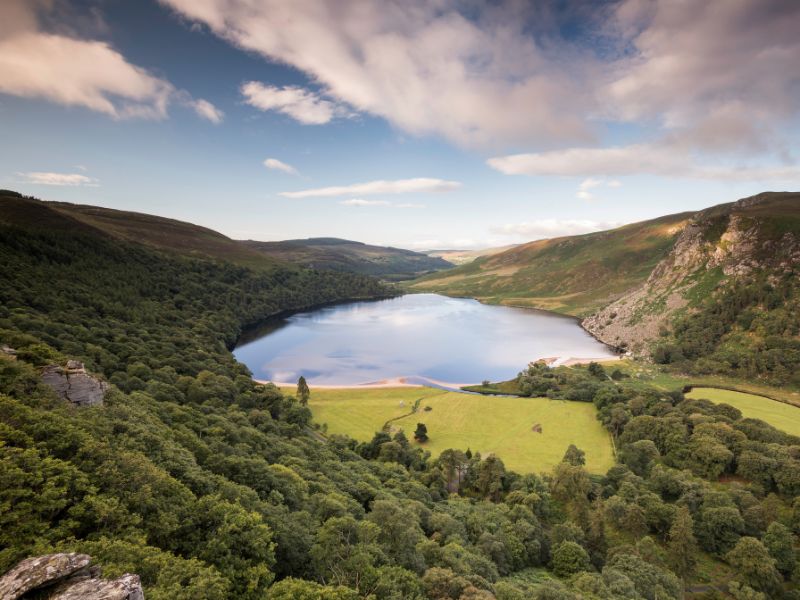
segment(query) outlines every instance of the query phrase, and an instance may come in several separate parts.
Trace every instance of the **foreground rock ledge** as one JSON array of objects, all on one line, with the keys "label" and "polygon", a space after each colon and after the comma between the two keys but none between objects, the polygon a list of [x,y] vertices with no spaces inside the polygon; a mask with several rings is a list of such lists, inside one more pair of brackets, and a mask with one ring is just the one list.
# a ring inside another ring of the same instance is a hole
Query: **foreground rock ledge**
[{"label": "foreground rock ledge", "polygon": [[24,599],[33,596],[40,599],[57,600],[145,600],[139,575],[126,574],[114,580],[101,579],[99,567],[91,566],[91,557],[85,554],[69,553],[59,553],[25,559],[0,578],[0,600],[11,600]]}]

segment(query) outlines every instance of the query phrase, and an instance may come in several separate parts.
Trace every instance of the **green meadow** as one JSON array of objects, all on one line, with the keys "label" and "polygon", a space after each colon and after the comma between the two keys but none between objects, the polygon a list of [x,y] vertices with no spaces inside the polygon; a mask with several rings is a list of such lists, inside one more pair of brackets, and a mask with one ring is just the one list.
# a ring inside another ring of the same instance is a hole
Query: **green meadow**
[{"label": "green meadow", "polygon": [[[312,389],[310,405],[315,422],[327,425],[328,433],[346,434],[360,441],[368,441],[388,422],[393,432],[402,429],[411,440],[418,421],[426,424],[430,440],[423,446],[435,457],[448,448],[469,449],[484,456],[493,453],[502,459],[507,468],[522,473],[547,471],[560,462],[570,443],[585,451],[588,471],[601,474],[613,465],[614,459],[610,437],[595,416],[593,404],[540,398],[492,397],[450,392],[429,388],[401,388],[341,389]],[[420,402],[417,413],[401,416],[410,412],[419,398]]]},{"label": "green meadow", "polygon": [[692,389],[686,396],[693,399],[705,399],[715,402],[728,404],[740,410],[745,417],[759,419],[781,430],[794,435],[800,436],[800,408],[762,396],[729,390],[697,387]]}]

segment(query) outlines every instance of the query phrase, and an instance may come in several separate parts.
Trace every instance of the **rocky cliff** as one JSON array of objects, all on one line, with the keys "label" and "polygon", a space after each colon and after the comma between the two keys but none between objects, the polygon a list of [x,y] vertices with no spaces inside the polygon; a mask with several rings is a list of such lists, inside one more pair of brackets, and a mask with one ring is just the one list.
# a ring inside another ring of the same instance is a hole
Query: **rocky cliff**
[{"label": "rocky cliff", "polygon": [[68,360],[65,366],[57,365],[51,365],[44,368],[42,372],[42,381],[52,387],[61,398],[79,406],[91,406],[101,404],[108,388],[107,383],[87,373],[83,363],[73,360]]},{"label": "rocky cliff", "polygon": [[0,600],[12,600],[32,598],[43,600],[145,600],[140,580],[137,575],[125,574],[115,579],[103,579],[99,567],[91,565],[91,557],[85,554],[67,553],[59,553],[25,559],[0,578]]},{"label": "rocky cliff", "polygon": [[692,310],[710,294],[734,280],[746,279],[756,273],[768,273],[775,278],[800,266],[800,194],[768,192],[699,212],[684,227],[668,255],[657,264],[645,282],[583,321],[583,327],[605,343],[625,349],[638,356],[648,356],[655,340],[668,332],[671,321],[678,315]]}]

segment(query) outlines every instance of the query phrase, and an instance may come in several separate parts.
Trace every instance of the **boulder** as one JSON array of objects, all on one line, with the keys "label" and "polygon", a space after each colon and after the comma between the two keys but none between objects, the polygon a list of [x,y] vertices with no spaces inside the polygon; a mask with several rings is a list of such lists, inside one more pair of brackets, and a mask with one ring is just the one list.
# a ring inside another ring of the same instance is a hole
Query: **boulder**
[{"label": "boulder", "polygon": [[139,576],[130,574],[126,574],[114,580],[107,580],[92,578],[72,583],[68,581],[60,586],[49,596],[47,600],[145,600]]},{"label": "boulder", "polygon": [[43,587],[53,585],[89,566],[91,560],[88,555],[72,553],[58,553],[25,559],[0,579],[0,597],[4,600],[15,600],[21,597],[29,591]]},{"label": "boulder", "polygon": [[125,574],[113,580],[102,579],[99,567],[90,566],[91,557],[85,554],[67,553],[60,553],[25,559],[0,579],[0,600],[23,600],[34,597],[40,600],[145,600],[139,575]]},{"label": "boulder", "polygon": [[78,406],[90,406],[102,404],[108,387],[107,383],[87,373],[83,363],[70,359],[65,366],[57,365],[50,365],[44,368],[42,374],[43,382],[52,387],[62,399],[69,401]]}]

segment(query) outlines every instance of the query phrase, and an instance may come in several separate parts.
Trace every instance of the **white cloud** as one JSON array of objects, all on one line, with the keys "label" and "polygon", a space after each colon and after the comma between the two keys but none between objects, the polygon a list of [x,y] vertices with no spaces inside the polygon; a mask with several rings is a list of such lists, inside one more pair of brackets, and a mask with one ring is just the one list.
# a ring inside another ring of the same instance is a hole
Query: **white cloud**
[{"label": "white cloud", "polygon": [[624,223],[609,221],[577,220],[544,219],[534,221],[503,225],[491,228],[490,231],[495,234],[512,236],[529,239],[540,239],[582,234],[616,228]]},{"label": "white cloud", "polygon": [[25,173],[17,173],[17,175],[23,178],[25,183],[55,186],[82,186],[95,187],[99,185],[98,180],[81,174],[71,173],[43,172],[27,172]]},{"label": "white cloud", "polygon": [[414,203],[397,203],[381,200],[370,200],[358,198],[352,198],[346,200],[340,201],[339,204],[352,207],[369,207],[373,206],[390,207],[405,209],[425,208],[426,205]]},{"label": "white cloud", "polygon": [[[323,96],[294,87],[286,100],[273,98],[282,90],[272,87],[267,109],[282,110],[305,122],[328,123],[339,105],[384,118],[405,133],[438,135],[464,146],[526,147],[535,153],[554,148],[590,146],[598,141],[608,126],[621,122],[641,125],[639,144],[648,145],[665,138],[691,152],[701,151],[720,156],[749,155],[788,156],[798,119],[800,67],[800,3],[795,0],[707,0],[700,3],[669,0],[621,0],[605,3],[536,3],[511,0],[466,3],[455,0],[292,0],[159,0],[190,20],[205,24],[212,32],[238,47],[302,71]],[[558,35],[580,23],[580,35]],[[685,164],[644,170],[685,170]]]},{"label": "white cloud", "polygon": [[[559,47],[555,39],[537,41],[531,30],[542,31],[553,17],[544,4],[526,13],[524,2],[462,3],[452,0],[363,0],[345,3],[338,0],[202,0],[160,0],[186,18],[206,24],[217,35],[243,49],[292,66],[305,73],[334,105],[300,88],[268,88],[265,110],[281,110],[306,123],[324,123],[330,121],[338,104],[385,118],[402,130],[416,134],[437,134],[463,145],[491,144],[537,140],[586,140],[592,135],[583,117],[590,95],[579,83],[579,75],[591,74],[592,54],[573,47]],[[567,58],[575,57],[576,73]]]},{"label": "white cloud", "polygon": [[357,198],[351,198],[340,202],[341,205],[355,207],[382,206],[389,206],[392,204],[388,201],[374,200],[369,200]]},{"label": "white cloud", "polygon": [[350,195],[400,194],[406,193],[429,192],[446,192],[453,191],[461,187],[460,182],[429,178],[414,178],[399,180],[380,180],[343,186],[336,186],[281,193],[279,195],[290,198],[327,197]]},{"label": "white cloud", "polygon": [[210,102],[203,99],[198,99],[190,102],[190,106],[194,109],[197,115],[215,124],[220,124],[224,118],[224,113]]},{"label": "white cloud", "polygon": [[296,86],[274,87],[259,82],[251,81],[243,84],[240,89],[246,103],[263,111],[273,110],[288,115],[302,124],[313,125],[319,125],[327,123],[337,116],[345,116],[348,112],[333,102],[324,99],[315,93]]},{"label": "white cloud", "polygon": [[590,190],[599,187],[604,186],[616,188],[621,186],[620,182],[616,180],[607,181],[606,179],[589,177],[585,179],[578,185],[578,189],[576,195],[577,198],[585,200],[591,200],[595,199],[595,195]]},{"label": "white cloud", "polygon": [[286,163],[275,158],[268,158],[263,161],[264,166],[268,168],[268,169],[277,170],[290,174],[296,175],[298,172],[296,168]]},{"label": "white cloud", "polygon": [[703,163],[680,147],[663,144],[637,144],[627,146],[603,148],[573,148],[562,150],[494,157],[486,161],[491,167],[505,174],[544,176],[614,177],[646,174],[671,177],[747,181],[800,181],[800,166],[779,166],[714,164],[707,161]]},{"label": "white cloud", "polygon": [[40,28],[37,10],[51,10],[55,6],[53,2],[30,0],[3,0],[0,4],[0,68],[0,92],[27,98],[42,98],[59,104],[82,107],[108,115],[115,119],[130,118],[162,119],[166,117],[170,101],[174,99],[191,106],[201,116],[215,122],[221,118],[222,113],[205,100],[192,100],[188,92],[176,90],[169,81],[153,75],[146,70],[130,63],[125,57],[104,41],[82,39],[44,31]]}]

